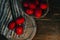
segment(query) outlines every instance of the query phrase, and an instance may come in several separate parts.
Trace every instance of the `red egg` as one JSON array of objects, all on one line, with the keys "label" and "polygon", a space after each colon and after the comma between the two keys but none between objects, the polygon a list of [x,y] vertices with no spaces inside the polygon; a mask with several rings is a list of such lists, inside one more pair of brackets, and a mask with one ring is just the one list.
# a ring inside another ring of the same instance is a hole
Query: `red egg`
[{"label": "red egg", "polygon": [[19,35],[23,34],[23,28],[24,27],[21,26],[17,27],[15,31],[17,35]]},{"label": "red egg", "polygon": [[33,10],[29,9],[27,9],[26,12],[28,15],[32,15],[33,14]]},{"label": "red egg", "polygon": [[18,24],[23,24],[25,20],[26,19],[22,17],[20,18],[19,16],[16,20],[16,24],[20,25]]},{"label": "red egg", "polygon": [[29,8],[31,9],[35,9],[36,7],[36,5],[32,3],[30,3]]},{"label": "red egg", "polygon": [[40,18],[42,15],[42,10],[36,10],[35,12],[35,16],[36,18]]},{"label": "red egg", "polygon": [[11,21],[8,26],[9,29],[12,30],[13,30],[15,26],[15,22],[13,21]]},{"label": "red egg", "polygon": [[41,3],[40,8],[46,10],[48,7],[48,5],[46,4],[42,4]]}]

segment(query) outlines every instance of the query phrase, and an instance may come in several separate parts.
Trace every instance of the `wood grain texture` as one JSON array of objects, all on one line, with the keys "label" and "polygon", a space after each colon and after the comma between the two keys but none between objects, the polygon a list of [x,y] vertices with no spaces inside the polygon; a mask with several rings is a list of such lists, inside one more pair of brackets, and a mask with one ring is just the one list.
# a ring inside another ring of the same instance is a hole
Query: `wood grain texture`
[{"label": "wood grain texture", "polygon": [[60,22],[54,21],[37,21],[37,32],[34,38],[32,39],[35,40],[60,40],[60,24],[59,26]]}]

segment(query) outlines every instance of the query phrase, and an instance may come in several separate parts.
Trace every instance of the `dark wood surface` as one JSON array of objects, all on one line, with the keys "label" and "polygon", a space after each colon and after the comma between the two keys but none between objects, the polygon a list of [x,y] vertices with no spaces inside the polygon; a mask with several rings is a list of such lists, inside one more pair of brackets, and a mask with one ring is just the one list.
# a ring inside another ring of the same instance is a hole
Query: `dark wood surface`
[{"label": "dark wood surface", "polygon": [[60,40],[60,23],[55,21],[37,21],[37,31],[35,37],[34,36],[33,40]]}]

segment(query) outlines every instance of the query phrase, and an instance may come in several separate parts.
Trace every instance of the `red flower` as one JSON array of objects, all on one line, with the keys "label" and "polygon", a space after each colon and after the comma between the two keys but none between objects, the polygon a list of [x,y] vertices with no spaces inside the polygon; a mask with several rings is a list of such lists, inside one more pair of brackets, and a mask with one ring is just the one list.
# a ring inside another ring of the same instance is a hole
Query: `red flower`
[{"label": "red flower", "polygon": [[36,10],[35,12],[35,16],[36,18],[40,18],[42,15],[42,10]]},{"label": "red flower", "polygon": [[28,3],[24,3],[23,5],[24,7],[28,7]]},{"label": "red flower", "polygon": [[13,21],[11,21],[8,26],[9,29],[12,30],[13,30],[15,26],[15,22]]},{"label": "red flower", "polygon": [[23,24],[25,20],[25,18],[21,17],[23,18],[18,17],[16,20],[16,24],[19,24],[17,25],[22,24]]},{"label": "red flower", "polygon": [[21,26],[17,27],[15,31],[17,35],[19,35],[23,34],[23,28],[24,27]]},{"label": "red flower", "polygon": [[47,4],[42,4],[41,3],[40,8],[46,10],[48,6]]},{"label": "red flower", "polygon": [[27,9],[26,12],[27,14],[32,15],[33,14],[33,10],[29,9]]},{"label": "red flower", "polygon": [[30,9],[35,9],[36,7],[36,5],[31,3],[29,6]]}]

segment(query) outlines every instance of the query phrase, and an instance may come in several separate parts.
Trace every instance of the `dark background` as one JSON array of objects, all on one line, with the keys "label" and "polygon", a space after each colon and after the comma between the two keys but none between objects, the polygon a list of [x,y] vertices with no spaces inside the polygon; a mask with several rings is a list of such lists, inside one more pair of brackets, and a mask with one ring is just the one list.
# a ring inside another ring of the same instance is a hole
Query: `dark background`
[{"label": "dark background", "polygon": [[48,16],[44,16],[46,17],[40,19],[36,19],[37,29],[37,31],[35,37],[34,36],[33,40],[60,40],[60,0],[48,0],[49,2],[49,11],[47,15]]}]

